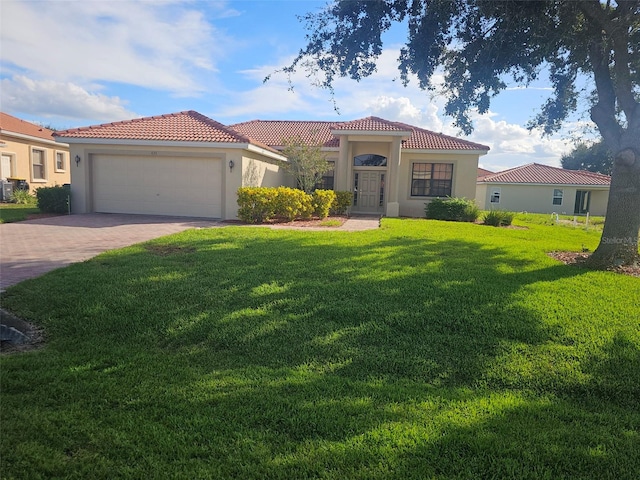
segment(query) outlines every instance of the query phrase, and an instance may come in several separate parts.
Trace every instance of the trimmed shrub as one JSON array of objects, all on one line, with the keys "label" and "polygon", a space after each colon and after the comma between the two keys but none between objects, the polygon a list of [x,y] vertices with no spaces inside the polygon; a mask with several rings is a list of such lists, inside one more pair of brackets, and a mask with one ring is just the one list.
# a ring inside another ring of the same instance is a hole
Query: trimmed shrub
[{"label": "trimmed shrub", "polygon": [[312,203],[315,215],[316,215],[321,219],[328,217],[331,208],[337,197],[334,191],[330,190],[323,190],[319,189],[314,191],[312,197]]},{"label": "trimmed shrub", "polygon": [[445,199],[437,198],[426,204],[425,205],[425,211],[426,217],[430,219],[452,221],[473,222],[479,217],[480,213],[479,209],[473,200],[468,200],[464,198],[454,198],[448,197]]},{"label": "trimmed shrub", "polygon": [[270,219],[274,216],[276,205],[275,199],[277,195],[276,189],[263,187],[240,187],[237,192],[237,202],[239,206],[238,217],[243,221],[247,223],[261,223]]},{"label": "trimmed shrub", "polygon": [[14,189],[10,197],[10,202],[17,204],[31,205],[35,205],[37,201],[36,197],[33,196],[28,190],[18,189]]},{"label": "trimmed shrub", "polygon": [[335,191],[335,199],[331,207],[331,213],[338,215],[344,215],[352,204],[353,197],[353,193],[349,191]]},{"label": "trimmed shrub", "polygon": [[308,218],[313,214],[312,196],[301,190],[287,187],[276,187],[275,208],[275,216],[282,217],[289,221],[293,221],[297,218]]},{"label": "trimmed shrub", "polygon": [[41,212],[46,213],[68,213],[69,209],[70,188],[67,184],[63,186],[43,187],[36,189],[37,205]]},{"label": "trimmed shrub", "polygon": [[483,222],[485,225],[489,225],[497,227],[500,226],[510,226],[515,215],[513,212],[511,212],[500,210],[492,210],[483,215]]}]

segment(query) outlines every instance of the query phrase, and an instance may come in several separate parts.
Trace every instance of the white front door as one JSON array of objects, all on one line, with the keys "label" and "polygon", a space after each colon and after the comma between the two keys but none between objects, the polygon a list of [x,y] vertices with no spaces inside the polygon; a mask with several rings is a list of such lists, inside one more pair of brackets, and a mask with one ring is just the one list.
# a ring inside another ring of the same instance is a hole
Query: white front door
[{"label": "white front door", "polygon": [[12,177],[11,164],[12,157],[9,155],[3,154],[1,155],[0,170],[0,179],[6,180],[7,178]]},{"label": "white front door", "polygon": [[354,195],[352,211],[362,213],[384,213],[385,172],[378,171],[356,170],[354,173],[354,180],[353,189]]}]

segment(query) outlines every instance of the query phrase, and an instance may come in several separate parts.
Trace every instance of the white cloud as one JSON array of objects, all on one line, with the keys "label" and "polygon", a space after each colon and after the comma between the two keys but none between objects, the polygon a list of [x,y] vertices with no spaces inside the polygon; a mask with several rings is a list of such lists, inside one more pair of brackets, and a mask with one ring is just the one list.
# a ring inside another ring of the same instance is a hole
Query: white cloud
[{"label": "white cloud", "polygon": [[70,119],[92,119],[96,121],[106,122],[133,118],[138,116],[126,108],[126,102],[117,97],[113,97],[89,92],[82,87],[69,82],[60,82],[51,80],[39,81],[22,76],[15,76],[10,79],[2,79],[1,84],[1,97],[3,110],[24,112],[29,114]]},{"label": "white cloud", "polygon": [[[31,77],[83,84],[94,81],[105,82],[117,82],[166,91],[182,95],[195,95],[205,90],[203,81],[198,81],[198,75],[214,72],[216,59],[224,55],[223,46],[227,39],[198,11],[181,2],[131,2],[127,1],[105,2],[28,2],[3,0],[2,27],[3,62],[19,67]],[[234,13],[221,2],[216,5],[221,15]]]}]

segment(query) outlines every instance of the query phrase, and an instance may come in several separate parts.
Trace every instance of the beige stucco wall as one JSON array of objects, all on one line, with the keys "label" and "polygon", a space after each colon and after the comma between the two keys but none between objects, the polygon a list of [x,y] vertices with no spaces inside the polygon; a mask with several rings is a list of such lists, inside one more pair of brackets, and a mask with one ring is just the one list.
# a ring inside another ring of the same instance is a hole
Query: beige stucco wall
[{"label": "beige stucco wall", "polygon": [[[485,210],[494,209],[499,209],[517,212],[525,211],[533,213],[553,213],[573,215],[575,204],[576,191],[581,190],[591,191],[590,214],[600,216],[605,215],[608,201],[608,187],[553,185],[499,184],[489,183],[487,184],[478,184],[476,192],[477,196],[477,202],[480,208]],[[561,189],[563,193],[562,205],[553,205],[554,189]],[[491,204],[490,198],[495,187],[500,189],[500,202]]]},{"label": "beige stucco wall", "polygon": [[411,197],[411,184],[412,166],[414,162],[435,163],[449,163],[453,165],[452,197],[463,197],[469,199],[474,199],[476,195],[477,169],[479,154],[466,154],[416,153],[402,151],[399,176],[398,200],[400,204],[400,216],[419,217],[425,217],[425,204],[431,201],[434,197]]},{"label": "beige stucco wall", "polygon": [[[221,210],[223,219],[237,219],[237,189],[243,185],[279,186],[285,181],[283,172],[267,156],[240,148],[231,148],[188,146],[169,146],[109,145],[89,143],[85,144],[71,143],[70,148],[70,157],[74,159],[77,154],[81,159],[78,165],[73,163],[71,171],[71,205],[72,213],[88,213],[94,211],[91,186],[93,157],[97,155],[148,156],[187,158],[210,158],[222,162],[221,172]],[[233,168],[228,167],[231,160],[234,164]]]},{"label": "beige stucco wall", "polygon": [[[11,177],[26,180],[30,187],[30,191],[34,192],[38,187],[61,185],[70,183],[70,162],[69,147],[65,144],[60,144],[28,136],[15,137],[9,132],[3,132],[0,138],[0,154],[11,156]],[[31,164],[32,152],[35,148],[45,152],[45,179],[34,178]],[[62,153],[64,157],[64,169],[56,169],[56,152]]]}]

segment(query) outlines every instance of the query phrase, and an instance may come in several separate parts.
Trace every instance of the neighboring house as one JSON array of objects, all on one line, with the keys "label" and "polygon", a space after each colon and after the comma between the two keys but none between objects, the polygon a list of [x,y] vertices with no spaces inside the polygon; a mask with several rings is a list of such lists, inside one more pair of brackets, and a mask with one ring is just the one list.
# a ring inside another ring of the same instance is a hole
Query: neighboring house
[{"label": "neighboring house", "polygon": [[334,167],[323,179],[323,187],[354,192],[353,213],[371,213],[392,216],[423,216],[425,203],[434,197],[455,196],[474,198],[478,157],[487,153],[489,147],[400,123],[373,117],[347,122],[287,121],[254,121],[225,126],[194,111],[177,113],[68,130],[54,134],[58,140],[69,144],[74,165],[72,171],[72,211],[76,213],[93,212],[135,213],[193,216],[228,219],[237,218],[237,189],[242,186],[293,186],[293,181],[277,164],[285,159],[280,152],[286,139],[297,135],[310,143],[319,143]]},{"label": "neighboring house", "polygon": [[552,213],[581,215],[588,213],[592,215],[605,215],[608,201],[610,177],[595,172],[569,170],[535,163],[531,163],[500,172],[486,175],[478,178],[476,200],[481,210],[500,209],[512,211],[525,211],[535,213]]},{"label": "neighboring house", "polygon": [[28,184],[32,193],[37,187],[61,185],[70,183],[69,148],[67,144],[56,142],[52,135],[53,131],[4,113],[0,113],[0,151],[1,155],[0,172],[0,180],[10,181],[16,184]]}]

